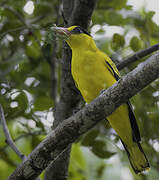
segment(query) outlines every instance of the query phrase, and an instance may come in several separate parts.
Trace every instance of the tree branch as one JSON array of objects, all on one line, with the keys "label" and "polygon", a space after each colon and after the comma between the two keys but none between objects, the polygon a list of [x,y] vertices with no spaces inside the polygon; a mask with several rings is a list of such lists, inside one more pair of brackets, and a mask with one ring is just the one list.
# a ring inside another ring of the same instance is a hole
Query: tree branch
[{"label": "tree branch", "polygon": [[135,95],[138,92],[157,78],[159,77],[159,53],[155,53],[157,54],[153,55],[144,62],[140,64],[132,71],[122,78],[116,83],[111,87],[106,90],[98,97],[93,101],[81,110],[74,115],[64,121],[52,132],[48,135],[44,141],[42,141],[28,157],[28,159],[20,165],[8,179],[13,180],[25,179],[25,180],[34,178],[38,175],[48,166],[50,162],[57,158],[62,151],[70,144],[74,142],[80,136],[96,125],[100,121],[110,114],[118,107],[122,104],[128,101],[128,99]]},{"label": "tree branch", "polygon": [[141,50],[137,52],[133,55],[124,60],[116,65],[118,69],[119,70],[120,70],[132,63],[148,55],[149,55],[154,52],[158,50],[159,50],[159,43],[155,45],[154,45],[143,50]]},{"label": "tree branch", "polygon": [[[62,56],[62,69],[61,84],[60,99],[59,103],[57,103],[55,107],[54,120],[55,118],[54,123],[52,128],[55,129],[62,121],[70,116],[71,116],[73,107],[72,104],[76,102],[77,102],[77,100],[76,95],[72,93],[72,91],[70,87],[74,86],[70,71],[70,67],[71,53],[70,48],[65,44],[63,49]],[[68,176],[68,170],[69,160],[70,156],[71,146],[65,151],[63,151],[62,156],[60,156],[52,163],[50,165],[46,170],[45,175],[45,180],[50,180],[55,179],[62,180],[66,180]],[[62,1],[63,5],[63,17],[64,15],[66,21],[68,22],[68,17],[69,17],[71,13],[73,8],[74,0],[64,0]]]},{"label": "tree branch", "polygon": [[[13,138],[13,142],[15,142],[23,138],[27,138],[29,136],[35,136],[42,135],[42,133],[38,131],[39,132],[29,133],[31,132],[24,134],[23,134],[14,139]],[[9,144],[6,144],[6,145],[0,148],[0,153],[6,150],[7,147],[9,147]],[[46,134],[45,133],[45,135],[46,135]]]},{"label": "tree branch", "polygon": [[69,19],[70,18],[74,8],[74,3],[77,1],[75,0],[62,0],[63,10],[62,14],[63,12],[63,18],[65,22],[66,20],[65,25],[69,24],[68,23]]},{"label": "tree branch", "polygon": [[72,13],[71,17],[69,19],[69,25],[78,25],[86,29],[87,29],[90,23],[93,10],[94,10],[97,2],[97,0],[76,0],[75,6]]},{"label": "tree branch", "polygon": [[[10,133],[9,134],[9,129],[8,129],[4,114],[3,108],[1,104],[0,105],[0,119],[2,123],[3,130],[6,138],[6,142],[12,149],[21,159],[23,162],[27,159],[27,157],[19,151],[19,150],[16,146],[16,145],[12,139]],[[36,180],[40,180],[40,178],[35,178]]]},{"label": "tree branch", "polygon": [[1,120],[4,133],[5,134],[6,142],[13,150],[18,156],[19,157],[20,157],[22,161],[26,159],[26,156],[20,152],[16,146],[16,145],[12,139],[8,129],[4,114],[3,108],[1,104],[0,105],[0,118]]},{"label": "tree branch", "polygon": [[9,33],[10,33],[23,30],[27,27],[26,26],[23,26],[13,29],[8,30],[3,33],[1,33],[0,37],[0,41],[1,41],[3,37]]},{"label": "tree branch", "polygon": [[[42,48],[43,55],[44,57],[47,61],[50,66],[51,72],[51,96],[53,100],[55,105],[56,105],[57,101],[57,60],[58,46],[58,42],[55,36],[54,39],[55,40],[50,40],[50,39],[48,40],[52,42],[47,43],[49,42],[47,42],[48,38],[45,40],[46,42],[44,46]],[[55,24],[59,24],[60,16],[60,4],[58,4],[58,5],[54,7],[54,9],[56,13],[56,19]]]},{"label": "tree branch", "polygon": [[[61,86],[60,101],[56,106],[54,116],[55,114],[55,119],[53,128],[55,128],[65,119],[71,116],[73,112],[78,106],[81,99],[80,93],[79,92],[75,86],[71,73],[71,51],[67,44],[65,43],[63,44],[62,63],[62,71]],[[85,28],[87,28],[93,12],[97,0],[86,0],[82,1],[78,0],[63,0],[63,15],[67,26],[75,25],[79,25]],[[61,180],[66,180],[68,177],[68,169],[70,154],[71,148],[71,144],[70,147],[65,150],[58,159],[51,164],[47,169],[45,175],[45,179],[48,180],[56,179]],[[83,8],[82,12],[78,10]]]}]

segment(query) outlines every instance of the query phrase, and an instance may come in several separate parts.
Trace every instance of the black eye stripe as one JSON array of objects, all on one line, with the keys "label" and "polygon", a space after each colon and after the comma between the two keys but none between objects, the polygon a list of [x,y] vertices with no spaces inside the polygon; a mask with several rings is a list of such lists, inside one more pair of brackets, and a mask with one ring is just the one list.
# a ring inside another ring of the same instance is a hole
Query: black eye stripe
[{"label": "black eye stripe", "polygon": [[75,27],[71,32],[73,34],[78,34],[82,33],[86,34],[90,36],[90,35],[84,28],[77,26],[79,27]]},{"label": "black eye stripe", "polygon": [[71,32],[71,33],[78,34],[83,33],[83,31],[78,27],[74,28]]}]

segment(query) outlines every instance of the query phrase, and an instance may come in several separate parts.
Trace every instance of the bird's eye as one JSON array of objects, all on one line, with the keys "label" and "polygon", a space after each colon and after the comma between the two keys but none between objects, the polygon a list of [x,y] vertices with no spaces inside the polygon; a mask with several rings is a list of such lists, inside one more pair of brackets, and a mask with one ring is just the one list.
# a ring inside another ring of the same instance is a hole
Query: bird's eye
[{"label": "bird's eye", "polygon": [[79,34],[84,32],[78,27],[77,27],[70,32],[73,34]]},{"label": "bird's eye", "polygon": [[90,35],[84,28],[77,26],[79,27],[75,27],[71,32],[71,34],[82,34],[80,33],[86,34],[90,36]]}]

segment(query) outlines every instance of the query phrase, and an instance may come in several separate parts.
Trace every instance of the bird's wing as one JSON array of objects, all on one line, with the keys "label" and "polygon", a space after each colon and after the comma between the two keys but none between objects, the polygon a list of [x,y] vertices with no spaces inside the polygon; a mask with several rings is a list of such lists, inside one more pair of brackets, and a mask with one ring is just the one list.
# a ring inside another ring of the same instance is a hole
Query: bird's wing
[{"label": "bird's wing", "polygon": [[130,101],[127,102],[129,111],[129,116],[131,124],[131,125],[133,132],[133,140],[136,142],[140,142],[141,140],[140,133],[136,120],[133,110],[132,106],[130,102]]},{"label": "bird's wing", "polygon": [[120,77],[115,71],[112,65],[107,61],[105,61],[106,63],[106,65],[109,71],[110,71],[117,81],[121,78]]},{"label": "bird's wing", "polygon": [[[136,120],[133,110],[132,106],[130,102],[130,101],[127,102],[129,113],[129,117],[133,133],[133,139],[136,143],[137,142],[141,141],[140,133],[139,130]],[[117,81],[121,78],[120,77],[116,72],[111,64],[106,60],[105,63],[106,61],[106,65],[109,71],[110,71]]]}]

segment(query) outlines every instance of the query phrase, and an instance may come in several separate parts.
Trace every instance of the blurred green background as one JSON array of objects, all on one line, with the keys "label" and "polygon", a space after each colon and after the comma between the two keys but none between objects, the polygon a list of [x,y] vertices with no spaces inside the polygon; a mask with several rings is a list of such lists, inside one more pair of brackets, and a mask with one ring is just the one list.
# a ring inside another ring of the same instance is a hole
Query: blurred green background
[{"label": "blurred green background", "polygon": [[[18,147],[27,156],[46,135],[51,129],[53,119],[53,112],[55,101],[59,99],[61,72],[61,56],[62,42],[56,42],[55,39],[51,39],[51,44],[49,43],[50,39],[48,32],[49,27],[56,23],[63,27],[63,20],[61,16],[61,3],[57,0],[36,0],[32,1],[22,0],[0,0],[0,102],[3,106],[6,118],[10,132]],[[135,175],[131,168],[125,152],[118,138],[107,122],[103,121],[76,142],[73,146],[70,163],[69,172],[69,180],[157,180],[159,176],[159,111],[158,103],[159,97],[159,81],[156,80],[138,94],[132,98],[132,102],[137,119],[141,132],[143,147],[151,165],[151,169],[148,174],[139,176]],[[158,43],[159,39],[159,24],[154,20],[155,12],[149,10],[145,3],[141,4],[140,8],[131,5],[132,1],[122,0],[104,0],[99,0],[96,8],[92,17],[92,21],[89,29],[99,48],[105,52],[114,60],[116,64],[137,51]],[[21,161],[13,151],[6,145],[2,127],[0,124],[0,180],[6,179],[14,170]],[[147,58],[143,58],[125,68],[121,72],[122,76],[130,71]],[[52,71],[52,67],[48,58],[54,55],[54,43],[56,43],[56,59],[54,73]],[[53,79],[57,82],[56,93],[56,98],[52,93],[52,89],[54,88]],[[157,1],[151,1],[156,4],[157,7]],[[45,46],[49,47],[46,50]]]}]

